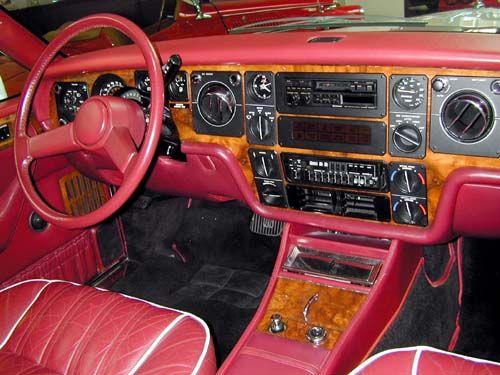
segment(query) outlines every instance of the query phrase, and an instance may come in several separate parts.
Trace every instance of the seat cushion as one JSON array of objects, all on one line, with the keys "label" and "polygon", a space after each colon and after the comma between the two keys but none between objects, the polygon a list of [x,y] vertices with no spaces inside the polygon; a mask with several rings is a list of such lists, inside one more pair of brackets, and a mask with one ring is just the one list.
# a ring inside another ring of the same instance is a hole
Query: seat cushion
[{"label": "seat cushion", "polygon": [[350,373],[353,375],[375,375],[390,374],[433,375],[437,374],[444,375],[454,375],[458,374],[469,375],[487,375],[500,374],[500,364],[493,362],[460,355],[424,346],[404,348],[385,351],[377,354],[363,363]]},{"label": "seat cushion", "polygon": [[136,373],[157,374],[214,374],[216,370],[213,347],[206,324],[200,319],[188,313],[177,311],[111,292],[61,281],[33,280],[14,285],[0,291],[0,373],[33,374],[43,373],[76,374],[127,374]]}]

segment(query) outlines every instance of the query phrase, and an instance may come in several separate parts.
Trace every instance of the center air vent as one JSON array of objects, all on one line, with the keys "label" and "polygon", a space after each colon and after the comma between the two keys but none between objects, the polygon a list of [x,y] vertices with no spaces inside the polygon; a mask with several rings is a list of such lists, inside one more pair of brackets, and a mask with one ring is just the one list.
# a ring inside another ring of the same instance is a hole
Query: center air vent
[{"label": "center air vent", "polygon": [[493,110],[487,99],[477,92],[461,92],[452,96],[445,102],[441,116],[442,125],[447,134],[455,140],[461,143],[469,143],[476,142],[484,138],[488,134],[492,127],[494,120]]}]

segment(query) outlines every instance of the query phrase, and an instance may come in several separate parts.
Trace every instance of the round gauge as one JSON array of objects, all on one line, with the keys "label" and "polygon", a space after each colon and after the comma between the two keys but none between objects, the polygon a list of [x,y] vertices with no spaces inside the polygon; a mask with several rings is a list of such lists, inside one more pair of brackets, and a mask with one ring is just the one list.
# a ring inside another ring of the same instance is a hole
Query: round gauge
[{"label": "round gauge", "polygon": [[147,71],[137,71],[136,70],[135,75],[136,88],[140,90],[146,92],[151,92],[150,79]]},{"label": "round gauge", "polygon": [[97,78],[92,89],[92,95],[107,96],[112,96],[117,94],[122,88],[126,87],[126,85],[122,78],[114,74],[105,74]]},{"label": "round gauge", "polygon": [[393,90],[393,98],[397,105],[402,108],[410,110],[417,108],[424,102],[425,98],[425,87],[423,82],[413,77],[405,77],[398,80],[395,84]]},{"label": "round gauge", "polygon": [[56,84],[55,89],[59,121],[61,124],[65,124],[74,120],[77,112],[83,103],[88,97],[87,85],[85,83],[75,82],[64,82]]},{"label": "round gauge", "polygon": [[169,86],[170,99],[176,101],[188,101],[187,92],[187,77],[185,72],[179,72]]},{"label": "round gauge", "polygon": [[256,99],[266,100],[270,98],[272,94],[272,83],[270,79],[264,74],[258,74],[252,79],[251,86],[252,93]]}]

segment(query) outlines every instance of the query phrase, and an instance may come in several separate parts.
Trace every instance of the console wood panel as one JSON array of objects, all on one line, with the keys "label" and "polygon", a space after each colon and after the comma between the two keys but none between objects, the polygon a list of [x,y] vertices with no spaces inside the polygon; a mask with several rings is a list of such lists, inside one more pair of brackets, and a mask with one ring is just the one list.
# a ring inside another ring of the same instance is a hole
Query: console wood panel
[{"label": "console wood panel", "polygon": [[[228,148],[240,162],[243,172],[251,186],[256,190],[247,150],[251,147],[262,149],[272,149],[279,153],[284,152],[311,154],[334,157],[351,158],[370,160],[381,160],[387,163],[393,162],[425,165],[427,172],[428,215],[429,225],[433,222],[443,186],[448,176],[455,170],[462,167],[473,166],[500,168],[500,159],[480,157],[434,153],[427,145],[425,158],[417,159],[391,156],[388,152],[384,156],[339,152],[308,150],[282,147],[278,145],[274,146],[251,146],[247,141],[246,136],[238,137],[224,137],[198,134],[194,131],[192,121],[192,108],[189,104],[187,108],[173,108],[172,113],[180,134],[181,140],[198,142],[215,143]],[[209,65],[205,66],[187,66],[182,69],[189,74],[194,71],[234,71],[243,74],[248,71],[291,72],[334,73],[377,73],[386,75],[388,84],[391,75],[417,74],[427,76],[430,94],[432,78],[438,75],[469,76],[474,77],[500,77],[500,72],[490,71],[468,70],[437,68],[423,68],[364,66],[336,66],[304,65],[300,66],[282,65]],[[64,77],[61,81],[86,81],[90,90],[97,76],[108,72],[90,73],[82,76]],[[133,85],[134,75],[133,71],[123,70],[112,72],[122,77],[128,84]],[[427,127],[428,131],[427,140],[429,140],[430,122],[431,95],[428,95],[427,116],[428,120]],[[388,114],[382,118],[356,118],[356,120],[389,122]],[[55,115],[55,104],[52,96],[52,119]],[[354,120],[354,118],[335,116],[336,119]],[[301,117],[334,118],[327,116],[306,116]],[[386,108],[389,108],[389,98],[387,97]],[[283,114],[277,113],[278,117]]]},{"label": "console wood panel", "polygon": [[[307,329],[315,325],[319,325],[327,329],[328,333],[327,339],[322,346],[330,350],[334,347],[342,333],[347,327],[366,299],[366,294],[297,280],[280,278],[277,282],[273,295],[269,303],[265,314],[258,326],[259,331],[271,334],[268,330],[271,316],[276,313],[280,314],[287,325],[287,330],[277,335],[291,340],[309,343],[306,337]],[[317,292],[320,298],[310,306],[309,324],[305,323],[302,313],[307,302]]]}]

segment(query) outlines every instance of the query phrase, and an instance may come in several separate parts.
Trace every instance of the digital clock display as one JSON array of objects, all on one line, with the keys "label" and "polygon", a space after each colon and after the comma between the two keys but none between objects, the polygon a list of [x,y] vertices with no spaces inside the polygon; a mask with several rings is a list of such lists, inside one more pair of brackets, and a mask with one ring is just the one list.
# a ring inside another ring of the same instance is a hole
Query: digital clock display
[{"label": "digital clock display", "polygon": [[368,125],[357,125],[355,126],[347,124],[331,124],[323,122],[301,121],[293,121],[292,126],[291,133],[293,141],[302,142],[314,142],[329,143],[351,145],[371,145],[372,139],[371,127]]}]

